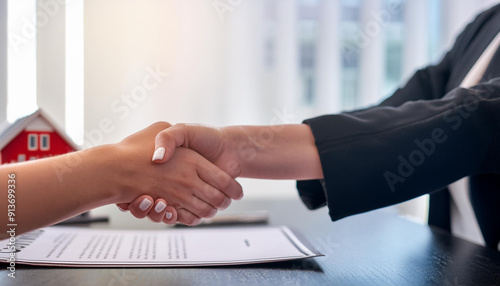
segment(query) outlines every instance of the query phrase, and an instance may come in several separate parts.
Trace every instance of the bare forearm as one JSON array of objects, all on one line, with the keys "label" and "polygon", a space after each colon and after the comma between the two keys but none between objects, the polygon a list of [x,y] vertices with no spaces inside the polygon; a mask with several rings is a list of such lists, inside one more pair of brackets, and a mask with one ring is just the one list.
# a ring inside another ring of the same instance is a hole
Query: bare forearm
[{"label": "bare forearm", "polygon": [[231,143],[240,165],[241,172],[240,176],[254,178],[277,179],[292,179],[299,180],[324,178],[319,157],[312,133],[308,125],[302,124],[291,124],[289,125],[259,126],[236,126],[223,128],[223,131],[228,133],[231,139]]},{"label": "bare forearm", "polygon": [[15,174],[15,182],[10,181],[15,187],[15,222],[17,226],[16,230],[18,234],[55,223],[99,206],[114,202],[117,193],[116,187],[111,184],[116,173],[110,157],[112,153],[110,146],[104,146],[60,156],[24,163],[5,165],[0,168],[0,192],[2,198],[0,204],[2,212],[1,216],[0,239],[5,237],[5,228],[8,222],[7,208],[8,202],[8,190],[13,188],[8,186],[9,174]]}]

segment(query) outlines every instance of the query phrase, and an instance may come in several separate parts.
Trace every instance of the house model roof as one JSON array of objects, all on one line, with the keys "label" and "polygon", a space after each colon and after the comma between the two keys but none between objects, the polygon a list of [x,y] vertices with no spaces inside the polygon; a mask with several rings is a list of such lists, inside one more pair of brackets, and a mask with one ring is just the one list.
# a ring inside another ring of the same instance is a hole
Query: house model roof
[{"label": "house model roof", "polygon": [[[19,134],[24,130],[30,126],[35,125],[42,127],[50,127],[52,131],[57,132],[74,150],[78,150],[81,148],[72,140],[67,136],[63,129],[58,126],[46,113],[40,109],[29,115],[24,117],[17,120],[13,123],[9,125],[4,123],[0,132],[0,151],[15,138]],[[46,124],[36,124],[38,119],[42,119]]]}]

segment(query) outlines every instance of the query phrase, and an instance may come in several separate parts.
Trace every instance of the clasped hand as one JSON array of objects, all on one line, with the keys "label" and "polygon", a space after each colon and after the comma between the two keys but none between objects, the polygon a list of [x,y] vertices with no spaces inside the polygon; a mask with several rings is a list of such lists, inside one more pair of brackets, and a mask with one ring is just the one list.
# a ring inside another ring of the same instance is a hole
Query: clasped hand
[{"label": "clasped hand", "polygon": [[[152,221],[172,224],[179,222],[188,225],[197,225],[202,218],[214,217],[218,209],[224,209],[228,207],[232,199],[241,199],[243,195],[242,188],[235,179],[240,174],[239,165],[236,157],[224,145],[224,134],[219,129],[197,125],[189,125],[179,124],[171,127],[169,123],[159,122],[139,132],[128,137],[118,144],[118,148],[121,158],[127,158],[123,164],[123,190],[125,195],[117,205],[122,211],[129,211],[137,218],[149,217]],[[144,194],[137,197],[138,189]]]}]

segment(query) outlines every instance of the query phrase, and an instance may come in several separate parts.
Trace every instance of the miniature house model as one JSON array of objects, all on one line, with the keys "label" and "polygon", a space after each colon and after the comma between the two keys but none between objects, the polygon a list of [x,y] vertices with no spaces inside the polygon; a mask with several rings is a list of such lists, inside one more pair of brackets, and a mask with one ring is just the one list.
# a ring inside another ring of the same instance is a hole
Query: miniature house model
[{"label": "miniature house model", "polygon": [[46,113],[39,109],[32,114],[19,119],[12,124],[5,127],[0,131],[0,160],[1,164],[12,163],[38,159],[62,154],[78,150],[78,146],[48,117]]}]

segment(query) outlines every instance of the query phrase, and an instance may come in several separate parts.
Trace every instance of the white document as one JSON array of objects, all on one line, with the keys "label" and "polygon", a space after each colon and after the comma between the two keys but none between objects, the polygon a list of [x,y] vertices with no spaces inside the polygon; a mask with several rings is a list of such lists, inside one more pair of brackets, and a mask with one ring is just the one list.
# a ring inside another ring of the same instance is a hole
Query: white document
[{"label": "white document", "polygon": [[[281,261],[314,257],[322,255],[298,237],[286,227],[254,227],[148,230],[107,230],[70,227],[49,227],[22,235],[16,238],[16,263],[38,265],[82,267],[166,267],[232,265]],[[9,240],[0,241],[0,261],[8,262],[10,258]]]}]

